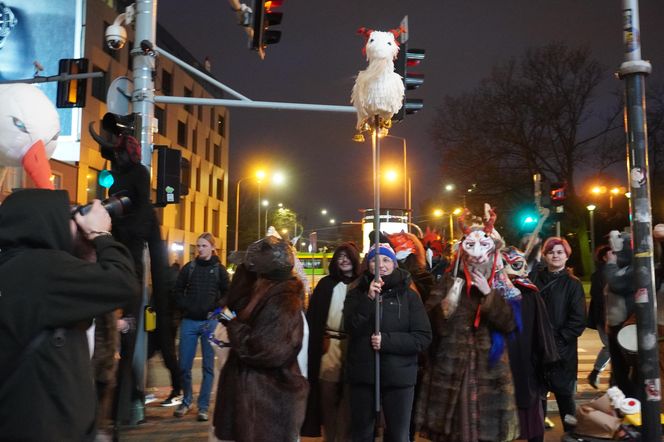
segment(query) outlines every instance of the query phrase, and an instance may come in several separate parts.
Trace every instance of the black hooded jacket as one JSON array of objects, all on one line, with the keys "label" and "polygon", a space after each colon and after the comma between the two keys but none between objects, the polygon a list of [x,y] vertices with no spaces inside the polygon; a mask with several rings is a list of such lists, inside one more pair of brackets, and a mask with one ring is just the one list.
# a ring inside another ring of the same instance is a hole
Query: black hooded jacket
[{"label": "black hooded jacket", "polygon": [[0,207],[0,356],[0,415],[0,439],[5,440],[61,440],[73,441],[88,440],[94,433],[96,400],[85,329],[93,317],[119,308],[140,294],[129,252],[109,235],[95,237],[93,242],[97,255],[97,262],[85,261],[72,256],[73,244],[70,228],[69,200],[66,191],[32,190],[18,191],[9,196]]},{"label": "black hooded jacket", "polygon": [[[391,274],[383,277],[384,285],[381,292],[382,300],[380,307],[381,323],[381,348],[380,353],[381,385],[391,387],[407,387],[414,386],[417,380],[418,354],[428,348],[432,339],[432,329],[427,314],[418,293],[410,288],[411,278],[408,272],[398,267]],[[374,352],[371,346],[371,336],[374,332],[375,302],[366,295],[373,276],[368,270],[357,281],[357,285],[349,290],[345,300],[343,317],[344,327],[349,339],[346,364],[346,378],[349,383],[374,384],[375,368]]]}]

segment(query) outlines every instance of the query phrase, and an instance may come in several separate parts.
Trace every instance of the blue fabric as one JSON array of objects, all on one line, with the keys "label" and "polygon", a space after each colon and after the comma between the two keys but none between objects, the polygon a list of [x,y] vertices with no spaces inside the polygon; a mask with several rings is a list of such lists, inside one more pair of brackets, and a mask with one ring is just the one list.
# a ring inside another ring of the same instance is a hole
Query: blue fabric
[{"label": "blue fabric", "polygon": [[[491,331],[491,347],[489,353],[489,367],[492,367],[500,358],[503,353],[505,346],[505,338],[503,334],[495,331]],[[510,338],[514,338],[514,333],[520,333],[523,329],[523,322],[521,308],[521,299],[508,299],[508,303],[512,309],[516,325],[516,330],[510,334]]]},{"label": "blue fabric", "polygon": [[209,333],[213,331],[216,326],[217,321],[213,320],[195,320],[184,318],[181,323],[180,330],[180,341],[179,345],[180,363],[180,367],[183,378],[183,403],[191,407],[193,400],[192,376],[191,372],[195,355],[196,354],[197,342],[200,338],[201,345],[202,361],[202,372],[203,376],[197,404],[199,412],[208,410],[214,374],[214,352],[208,340]]}]

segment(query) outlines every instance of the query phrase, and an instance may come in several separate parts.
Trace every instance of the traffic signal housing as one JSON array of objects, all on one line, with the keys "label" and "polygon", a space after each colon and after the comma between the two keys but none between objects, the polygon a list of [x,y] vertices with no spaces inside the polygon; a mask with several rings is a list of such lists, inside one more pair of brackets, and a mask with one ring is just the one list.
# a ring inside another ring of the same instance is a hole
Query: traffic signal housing
[{"label": "traffic signal housing", "polygon": [[[56,106],[59,108],[74,108],[85,107],[86,103],[86,93],[87,79],[71,79],[73,80],[58,81],[57,86]],[[59,75],[67,74],[72,75],[86,73],[88,72],[88,59],[83,58],[79,59],[59,59]]]},{"label": "traffic signal housing", "polygon": [[[416,89],[424,83],[424,74],[413,72],[411,68],[419,66],[421,62],[425,59],[425,49],[409,49],[406,41],[402,46],[395,62],[395,71],[402,77],[406,92]],[[423,99],[404,97],[404,101],[402,106],[398,112],[393,116],[393,121],[401,121],[407,115],[414,114],[423,108],[424,104]]]},{"label": "traffic signal housing", "polygon": [[556,182],[551,184],[550,190],[550,194],[551,202],[554,206],[559,206],[563,205],[567,197],[567,182]]},{"label": "traffic signal housing", "polygon": [[154,146],[157,153],[157,173],[156,196],[155,207],[163,207],[169,204],[179,203],[181,196],[188,195],[190,174],[190,163],[188,159],[183,158],[180,150],[175,149],[164,146]]},{"label": "traffic signal housing", "polygon": [[265,49],[267,45],[279,43],[281,36],[281,31],[271,27],[281,24],[283,13],[275,10],[283,4],[283,0],[254,0],[252,25],[253,35],[250,44],[250,49],[257,51],[262,60],[265,56]]}]

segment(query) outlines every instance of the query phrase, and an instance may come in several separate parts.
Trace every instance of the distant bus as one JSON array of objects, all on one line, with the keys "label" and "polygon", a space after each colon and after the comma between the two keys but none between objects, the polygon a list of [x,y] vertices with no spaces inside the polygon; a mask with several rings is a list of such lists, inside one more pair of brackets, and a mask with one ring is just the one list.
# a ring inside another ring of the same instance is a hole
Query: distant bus
[{"label": "distant bus", "polygon": [[329,263],[333,255],[333,252],[328,252],[324,253],[318,252],[314,253],[306,252],[298,252],[297,257],[302,263],[305,273],[309,276],[325,276],[328,272]]}]

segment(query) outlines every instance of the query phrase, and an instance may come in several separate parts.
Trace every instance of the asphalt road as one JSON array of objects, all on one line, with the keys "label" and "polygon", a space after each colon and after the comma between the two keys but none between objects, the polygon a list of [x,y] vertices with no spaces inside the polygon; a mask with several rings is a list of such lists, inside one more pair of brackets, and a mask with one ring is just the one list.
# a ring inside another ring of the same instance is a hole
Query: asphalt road
[{"label": "asphalt road", "polygon": [[[195,408],[187,415],[182,418],[173,417],[174,407],[160,407],[159,401],[146,405],[146,422],[136,426],[123,428],[120,437],[120,441],[162,442],[173,441],[207,441],[211,423],[197,422]],[[595,357],[601,346],[596,331],[587,329],[580,339],[579,346],[579,377],[577,399],[578,403],[586,402],[598,395],[608,387],[609,368],[602,374],[600,390],[595,390],[587,384],[586,377],[593,367]],[[148,364],[147,393],[152,393],[160,400],[166,398],[170,392],[170,381],[168,375],[159,356],[155,356]],[[549,416],[556,425],[553,429],[546,431],[545,442],[559,442],[563,434],[555,400],[551,397],[548,404]],[[201,378],[200,365],[200,354],[195,361],[193,373],[195,390],[196,393]],[[321,442],[320,438],[303,438],[301,442]],[[216,386],[211,400],[210,419],[212,419]],[[426,442],[425,438],[417,438],[418,442]]]}]

